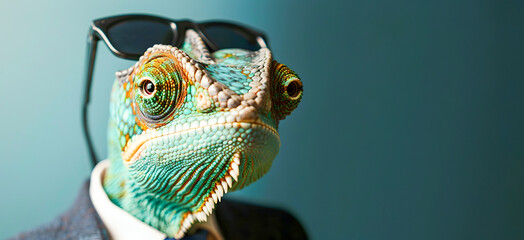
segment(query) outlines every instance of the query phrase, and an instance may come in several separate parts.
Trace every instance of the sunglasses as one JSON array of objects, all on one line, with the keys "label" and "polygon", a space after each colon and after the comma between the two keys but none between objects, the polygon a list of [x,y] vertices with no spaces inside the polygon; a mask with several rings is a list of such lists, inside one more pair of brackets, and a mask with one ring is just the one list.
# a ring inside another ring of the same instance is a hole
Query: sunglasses
[{"label": "sunglasses", "polygon": [[222,49],[231,48],[239,48],[254,51],[264,48],[268,48],[268,41],[264,34],[248,27],[233,23],[218,21],[205,22],[199,23],[187,20],[177,21],[156,16],[135,14],[131,15],[121,15],[98,19],[93,21],[89,30],[87,50],[87,63],[85,84],[84,100],[82,104],[82,122],[84,133],[93,168],[98,163],[96,153],[89,132],[87,118],[89,98],[98,41],[103,40],[113,54],[121,58],[132,60],[138,60],[148,48],[156,44],[161,44],[174,46],[180,48],[184,42],[186,30],[191,29],[199,34],[207,48],[212,52]]}]

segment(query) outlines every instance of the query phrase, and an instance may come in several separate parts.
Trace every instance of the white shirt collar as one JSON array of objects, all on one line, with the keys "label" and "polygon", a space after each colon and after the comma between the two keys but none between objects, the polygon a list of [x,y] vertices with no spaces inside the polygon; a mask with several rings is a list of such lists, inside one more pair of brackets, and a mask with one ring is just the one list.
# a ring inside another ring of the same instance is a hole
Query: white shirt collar
[{"label": "white shirt collar", "polygon": [[[108,197],[103,188],[102,181],[106,170],[110,163],[107,159],[97,164],[93,170],[91,176],[89,193],[92,202],[97,212],[105,226],[112,240],[133,240],[135,239],[140,240],[144,239],[155,240],[163,240],[168,237],[163,233],[141,221],[114,204]],[[214,213],[208,217],[208,221],[203,223],[197,223],[191,228],[189,232],[193,232],[200,228],[203,229],[208,230],[210,235],[214,236],[218,240],[223,240],[218,227]]]}]

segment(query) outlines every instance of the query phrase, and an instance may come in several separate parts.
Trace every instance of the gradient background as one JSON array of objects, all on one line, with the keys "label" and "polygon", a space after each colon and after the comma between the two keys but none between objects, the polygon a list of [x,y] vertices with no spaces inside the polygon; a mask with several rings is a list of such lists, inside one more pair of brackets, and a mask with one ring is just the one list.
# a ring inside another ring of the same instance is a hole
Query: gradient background
[{"label": "gradient background", "polygon": [[[68,208],[82,183],[91,174],[80,126],[80,106],[83,89],[86,33],[92,19],[121,13],[142,12],[178,18],[235,20],[264,30],[270,38],[275,58],[298,72],[304,83],[305,95],[299,108],[280,125],[282,147],[271,171],[258,182],[230,196],[262,204],[285,207],[301,220],[312,239],[524,239],[524,38],[524,4],[510,1],[257,1],[83,1],[14,1],[0,0],[0,194],[0,239],[44,223]],[[105,135],[109,93],[115,71],[127,68],[134,63],[114,57],[103,44],[99,46],[94,81],[90,119],[99,155],[105,156]]]}]

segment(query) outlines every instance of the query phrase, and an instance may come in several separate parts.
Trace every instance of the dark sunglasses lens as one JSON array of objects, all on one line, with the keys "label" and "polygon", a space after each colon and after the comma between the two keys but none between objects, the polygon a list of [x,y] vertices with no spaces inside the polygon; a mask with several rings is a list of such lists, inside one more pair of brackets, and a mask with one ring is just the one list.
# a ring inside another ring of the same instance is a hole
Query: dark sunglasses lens
[{"label": "dark sunglasses lens", "polygon": [[252,35],[249,33],[240,29],[235,28],[231,26],[225,25],[209,25],[205,27],[205,34],[207,38],[211,41],[220,49],[233,48],[237,48],[246,49],[251,51],[255,51],[260,49],[260,45],[256,42],[256,36]]},{"label": "dark sunglasses lens", "polygon": [[110,27],[107,34],[110,41],[117,50],[124,53],[131,54],[142,55],[147,49],[155,44],[166,44],[168,45],[173,43],[174,34],[172,29],[168,23],[152,21],[150,20],[127,20],[115,24]]}]

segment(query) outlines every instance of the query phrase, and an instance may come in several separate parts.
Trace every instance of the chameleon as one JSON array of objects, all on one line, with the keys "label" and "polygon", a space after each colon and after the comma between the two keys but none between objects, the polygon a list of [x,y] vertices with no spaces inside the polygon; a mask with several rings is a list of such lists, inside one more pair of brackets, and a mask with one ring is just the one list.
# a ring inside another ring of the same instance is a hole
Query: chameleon
[{"label": "chameleon", "polygon": [[155,45],[147,50],[131,68],[118,72],[111,91],[108,130],[108,155],[109,165],[103,180],[103,187],[112,202],[138,219],[171,237],[182,238],[194,223],[205,221],[226,193],[246,187],[267,173],[281,146],[278,130],[279,123],[297,107],[303,95],[302,82],[294,71],[273,59],[271,51],[264,47],[256,51],[241,49],[226,49],[210,52],[201,38],[194,30],[187,30],[185,40],[180,48],[167,45]]}]

